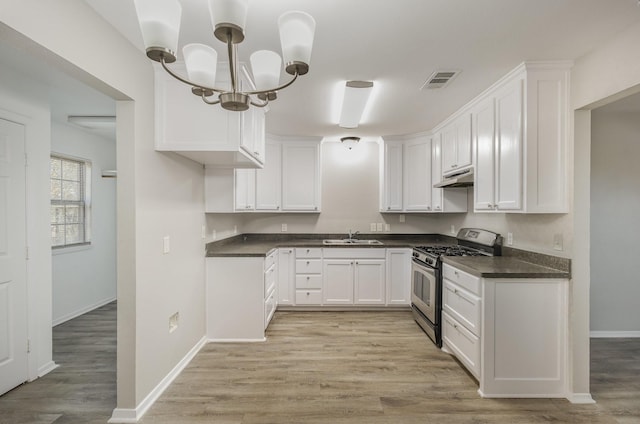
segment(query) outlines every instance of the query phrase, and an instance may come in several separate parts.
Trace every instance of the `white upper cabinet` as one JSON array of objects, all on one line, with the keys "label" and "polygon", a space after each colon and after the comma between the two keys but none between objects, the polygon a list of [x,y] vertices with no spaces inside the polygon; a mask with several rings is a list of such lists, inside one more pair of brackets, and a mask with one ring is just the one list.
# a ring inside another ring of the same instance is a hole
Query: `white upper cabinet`
[{"label": "white upper cabinet", "polygon": [[247,211],[253,211],[255,208],[255,200],[256,198],[255,193],[256,174],[254,169],[237,169],[235,172],[235,210],[244,212]]},{"label": "white upper cabinet", "polygon": [[320,212],[321,189],[320,164],[320,143],[315,141],[293,141],[282,144],[282,211]]},{"label": "white upper cabinet", "polygon": [[[264,162],[264,129],[265,109],[253,107],[244,112],[227,111],[218,105],[209,105],[193,94],[188,86],[176,80],[160,68],[155,66],[155,148],[159,151],[172,151],[206,165],[242,168],[260,168]],[[227,86],[229,76],[224,64],[219,64],[220,68],[217,73],[219,86]],[[252,87],[251,80],[244,66],[240,66],[239,79],[241,86]],[[185,65],[177,63],[171,66],[182,75],[186,75]]]},{"label": "white upper cabinet", "polygon": [[265,163],[264,168],[255,170],[256,175],[255,184],[255,199],[257,211],[279,211],[281,203],[281,184],[282,162],[282,149],[280,143],[270,142],[266,144]]},{"label": "white upper cabinet", "polygon": [[432,192],[431,171],[432,156],[431,147],[431,141],[430,137],[424,136],[419,136],[405,141],[405,170],[404,174],[405,180],[405,198],[404,209],[407,211],[431,211],[432,207],[431,196]]},{"label": "white upper cabinet", "polygon": [[472,165],[471,154],[471,113],[464,113],[451,123],[442,128],[442,169],[443,175],[447,175],[455,173],[467,168]]},{"label": "white upper cabinet", "polygon": [[435,189],[432,184],[440,181],[441,175],[441,144],[439,134],[434,137],[423,134],[415,136],[384,140],[381,148],[380,205],[380,212],[430,213],[435,212],[467,212],[467,189]]},{"label": "white upper cabinet", "polygon": [[404,155],[403,154],[404,145],[402,141],[385,141],[381,150],[382,159],[380,200],[381,200],[380,210],[390,212],[403,210],[403,171],[404,167],[403,162]]},{"label": "white upper cabinet", "polygon": [[569,64],[565,62],[547,63],[524,63],[484,93],[473,106],[473,127],[475,180],[474,185],[474,209],[479,212],[564,213],[568,212],[566,151],[568,135],[568,108]]}]

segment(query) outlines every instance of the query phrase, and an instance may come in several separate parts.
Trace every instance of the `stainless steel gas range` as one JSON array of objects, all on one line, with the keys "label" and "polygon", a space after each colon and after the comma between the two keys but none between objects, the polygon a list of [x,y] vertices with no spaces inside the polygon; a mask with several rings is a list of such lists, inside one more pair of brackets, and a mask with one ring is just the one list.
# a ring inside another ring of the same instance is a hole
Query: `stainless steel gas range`
[{"label": "stainless steel gas range", "polygon": [[414,247],[413,252],[411,285],[412,289],[411,299],[413,315],[415,320],[438,347],[442,347],[441,328],[442,294],[442,256],[501,256],[501,238],[499,234],[485,230],[470,228],[462,228],[456,236],[456,244],[443,245],[445,244],[418,246]]}]

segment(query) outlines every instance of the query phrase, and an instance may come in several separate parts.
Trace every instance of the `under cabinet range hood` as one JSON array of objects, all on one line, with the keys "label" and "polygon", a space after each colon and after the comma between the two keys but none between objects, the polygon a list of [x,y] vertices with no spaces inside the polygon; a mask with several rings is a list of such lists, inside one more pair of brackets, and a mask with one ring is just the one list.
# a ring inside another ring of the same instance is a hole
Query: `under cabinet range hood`
[{"label": "under cabinet range hood", "polygon": [[445,188],[468,187],[473,186],[474,179],[473,170],[474,168],[470,167],[448,175],[440,183],[434,184],[434,188]]}]

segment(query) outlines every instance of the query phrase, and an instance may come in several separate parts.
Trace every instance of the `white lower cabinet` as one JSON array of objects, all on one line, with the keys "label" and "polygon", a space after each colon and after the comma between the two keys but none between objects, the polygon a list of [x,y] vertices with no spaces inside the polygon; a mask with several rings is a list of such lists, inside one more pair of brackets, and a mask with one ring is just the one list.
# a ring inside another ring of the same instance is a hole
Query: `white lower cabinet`
[{"label": "white lower cabinet", "polygon": [[567,325],[568,297],[568,280],[541,278],[478,278],[444,263],[443,270],[444,281],[443,300],[443,349],[455,355],[479,381],[479,393],[484,397],[564,397],[568,396],[567,365],[566,360],[568,341]]},{"label": "white lower cabinet", "polygon": [[295,305],[322,305],[322,248],[295,248]]},{"label": "white lower cabinet", "polygon": [[277,305],[293,305],[295,302],[295,284],[296,280],[295,267],[295,250],[292,248],[280,248],[278,251],[278,272],[277,295]]},{"label": "white lower cabinet", "polygon": [[412,249],[406,248],[390,248],[386,250],[386,305],[410,305],[411,301],[411,267]]},{"label": "white lower cabinet", "polygon": [[330,248],[332,249],[324,249],[323,256],[323,304],[328,305],[384,305],[386,301],[385,290],[386,285],[385,262],[385,249]]},{"label": "white lower cabinet", "polygon": [[277,250],[273,250],[265,257],[211,257],[206,259],[206,327],[207,337],[213,341],[256,341],[265,339],[265,329],[268,325],[277,307],[276,289],[277,265]]},{"label": "white lower cabinet", "polygon": [[325,259],[323,266],[324,283],[323,292],[323,303],[326,305],[349,305],[353,304],[354,295],[353,291],[354,281],[354,261],[350,259]]}]

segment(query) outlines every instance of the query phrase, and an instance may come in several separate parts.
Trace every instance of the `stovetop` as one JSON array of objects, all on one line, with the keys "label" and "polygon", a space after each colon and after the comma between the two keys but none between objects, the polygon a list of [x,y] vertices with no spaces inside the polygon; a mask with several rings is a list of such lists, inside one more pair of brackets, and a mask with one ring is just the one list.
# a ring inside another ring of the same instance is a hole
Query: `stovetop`
[{"label": "stovetop", "polygon": [[438,257],[442,255],[445,256],[487,256],[488,253],[467,247],[459,245],[433,245],[429,246],[417,246],[413,249],[422,253],[433,256]]}]

